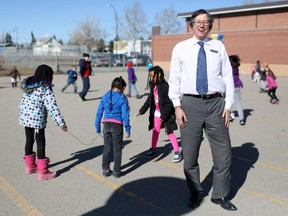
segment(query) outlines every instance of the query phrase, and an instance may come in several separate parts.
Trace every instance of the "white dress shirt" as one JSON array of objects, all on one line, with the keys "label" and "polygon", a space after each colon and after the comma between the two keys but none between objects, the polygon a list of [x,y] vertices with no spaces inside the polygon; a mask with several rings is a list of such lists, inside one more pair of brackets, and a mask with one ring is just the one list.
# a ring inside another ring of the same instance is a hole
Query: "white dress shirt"
[{"label": "white dress shirt", "polygon": [[[169,96],[172,101],[174,106],[179,106],[183,94],[199,94],[196,90],[196,84],[197,64],[198,52],[200,48],[199,44],[197,44],[198,40],[194,37],[180,42],[173,48],[170,69],[170,76],[168,81],[169,85]],[[217,92],[224,94],[225,92],[225,108],[230,110],[233,103],[234,95],[234,86],[232,68],[224,44],[220,41],[206,38],[203,42],[206,55],[207,67],[208,90],[207,94],[213,94]]]}]

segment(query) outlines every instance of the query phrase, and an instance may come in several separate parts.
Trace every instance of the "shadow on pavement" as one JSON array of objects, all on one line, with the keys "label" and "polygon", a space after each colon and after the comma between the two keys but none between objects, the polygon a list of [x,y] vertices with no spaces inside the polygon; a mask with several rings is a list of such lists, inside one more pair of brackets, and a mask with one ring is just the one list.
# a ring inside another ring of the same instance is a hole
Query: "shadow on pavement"
[{"label": "shadow on pavement", "polygon": [[95,98],[87,98],[85,101],[100,100],[101,100],[102,97],[99,97]]},{"label": "shadow on pavement", "polygon": [[[57,176],[58,176],[68,171],[72,168],[86,161],[91,160],[99,156],[102,156],[103,152],[103,145],[99,146],[97,146],[83,150],[72,153],[71,154],[72,157],[49,165],[49,169],[50,168],[54,166],[72,161],[76,161],[68,166],[57,171]],[[123,148],[131,142],[130,140],[126,140],[124,141],[123,142]],[[113,162],[113,150],[111,153],[111,162]]]},{"label": "shadow on pavement", "polygon": [[188,189],[187,191],[185,180],[171,177],[153,177],[136,180],[125,184],[116,190],[107,201],[105,205],[86,213],[82,214],[83,216],[106,215],[114,215],[137,216],[142,216],[155,215],[159,216],[174,215],[183,215],[193,210],[187,207]]},{"label": "shadow on pavement", "polygon": [[73,161],[76,161],[73,163],[68,165],[68,166],[61,169],[57,171],[57,176],[58,176],[68,171],[72,168],[86,161],[91,160],[103,154],[103,145],[100,146],[97,146],[83,150],[72,153],[71,154],[72,157],[69,158],[55,163],[50,164],[49,167],[50,168],[57,165]]},{"label": "shadow on pavement", "polygon": [[[241,145],[243,146],[237,147],[233,147],[232,150],[232,161],[231,182],[231,186],[230,193],[228,197],[231,200],[235,197],[239,190],[244,184],[246,180],[248,173],[252,167],[253,168],[254,168],[253,164],[255,164],[259,158],[259,154],[258,150],[253,143],[245,143]],[[201,183],[201,184],[204,189],[204,196],[208,196],[209,192],[210,191],[212,187],[213,173],[213,167],[212,169],[209,173]]]},{"label": "shadow on pavement", "polygon": [[246,122],[248,118],[248,116],[249,116],[253,115],[251,113],[255,110],[251,109],[245,109],[243,110],[244,114],[244,121]]},{"label": "shadow on pavement", "polygon": [[[123,172],[124,175],[126,175],[131,172],[139,168],[143,165],[151,161],[151,160],[156,161],[162,160],[164,158],[171,153],[171,143],[169,143],[164,146],[158,147],[156,149],[157,157],[150,159],[145,158],[145,153],[146,155],[147,151],[142,152],[130,158],[130,162],[126,163],[126,164],[121,166],[121,168]],[[124,170],[125,169],[127,170]]]}]

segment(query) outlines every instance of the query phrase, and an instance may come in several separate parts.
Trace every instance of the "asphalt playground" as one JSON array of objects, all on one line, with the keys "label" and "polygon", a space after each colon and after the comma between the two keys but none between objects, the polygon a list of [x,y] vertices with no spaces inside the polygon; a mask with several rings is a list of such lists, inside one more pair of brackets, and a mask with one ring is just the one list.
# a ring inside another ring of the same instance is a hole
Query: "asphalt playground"
[{"label": "asphalt playground", "polygon": [[[147,70],[143,67],[135,68],[138,79],[137,84],[138,91],[143,97],[138,100],[132,92],[133,97],[128,99],[131,109],[131,138],[125,139],[123,148],[122,171],[126,174],[118,179],[111,176],[107,178],[102,176],[101,164],[103,147],[103,139],[96,136],[94,124],[96,110],[102,95],[108,90],[113,79],[118,76],[122,76],[127,81],[127,74],[124,68],[94,68],[94,74],[91,78],[91,88],[87,96],[87,101],[81,103],[73,92],[72,85],[62,94],[61,89],[66,83],[67,75],[55,75],[53,82],[57,102],[68,128],[68,132],[64,132],[49,119],[46,131],[46,153],[50,160],[50,171],[57,171],[57,178],[46,181],[37,181],[37,174],[26,175],[23,157],[25,136],[23,127],[18,124],[18,106],[21,95],[20,89],[11,89],[10,77],[0,77],[0,102],[1,106],[0,119],[1,142],[0,147],[0,216],[91,216],[199,216],[224,216],[228,215],[239,216],[288,216],[288,111],[288,77],[277,77],[278,87],[277,94],[280,100],[280,105],[271,105],[267,94],[259,93],[259,85],[252,82],[249,72],[241,75],[244,86],[242,93],[242,98],[246,121],[246,126],[240,126],[238,117],[231,123],[230,130],[233,160],[230,198],[239,210],[231,213],[210,202],[212,187],[212,162],[209,144],[205,136],[201,147],[199,162],[201,170],[201,179],[206,196],[200,207],[194,210],[189,209],[186,203],[189,196],[183,172],[183,160],[179,163],[172,163],[173,151],[168,138],[163,130],[160,135],[157,149],[158,157],[152,160],[144,159],[144,154],[150,147],[151,133],[148,129],[148,113],[136,118],[139,109],[146,99],[148,93],[145,89],[147,78]],[[181,146],[181,139],[179,130],[175,132]],[[76,83],[80,90],[82,86],[80,77]],[[167,71],[166,80],[170,75]]]}]

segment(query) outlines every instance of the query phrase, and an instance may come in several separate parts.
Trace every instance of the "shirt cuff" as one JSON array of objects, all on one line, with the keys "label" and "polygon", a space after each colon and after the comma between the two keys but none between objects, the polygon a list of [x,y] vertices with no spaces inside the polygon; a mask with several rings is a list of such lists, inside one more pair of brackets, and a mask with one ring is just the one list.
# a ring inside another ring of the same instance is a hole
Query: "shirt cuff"
[{"label": "shirt cuff", "polygon": [[225,105],[225,109],[231,110],[232,106],[232,103],[231,102],[227,102],[226,100]]},{"label": "shirt cuff", "polygon": [[174,107],[179,106],[181,106],[180,100],[179,99],[176,99],[172,100],[172,102]]}]

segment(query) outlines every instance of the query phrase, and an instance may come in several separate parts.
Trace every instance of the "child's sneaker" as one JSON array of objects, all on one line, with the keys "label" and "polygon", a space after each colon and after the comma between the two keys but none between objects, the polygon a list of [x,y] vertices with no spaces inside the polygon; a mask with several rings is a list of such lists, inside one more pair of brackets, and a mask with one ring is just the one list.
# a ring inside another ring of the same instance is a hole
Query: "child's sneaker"
[{"label": "child's sneaker", "polygon": [[180,152],[178,151],[177,153],[176,151],[172,160],[173,163],[177,163],[181,161],[182,160],[182,156]]},{"label": "child's sneaker", "polygon": [[277,100],[276,99],[272,99],[272,104],[278,103],[277,102]]},{"label": "child's sneaker", "polygon": [[146,154],[145,157],[145,158],[150,159],[156,157],[157,155],[155,151],[155,149],[154,151],[151,147]]},{"label": "child's sneaker", "polygon": [[78,100],[82,102],[84,102],[85,99],[83,98],[79,95],[77,95]]},{"label": "child's sneaker", "polygon": [[230,122],[233,122],[235,118],[235,117],[234,113],[231,113],[230,116]]}]

